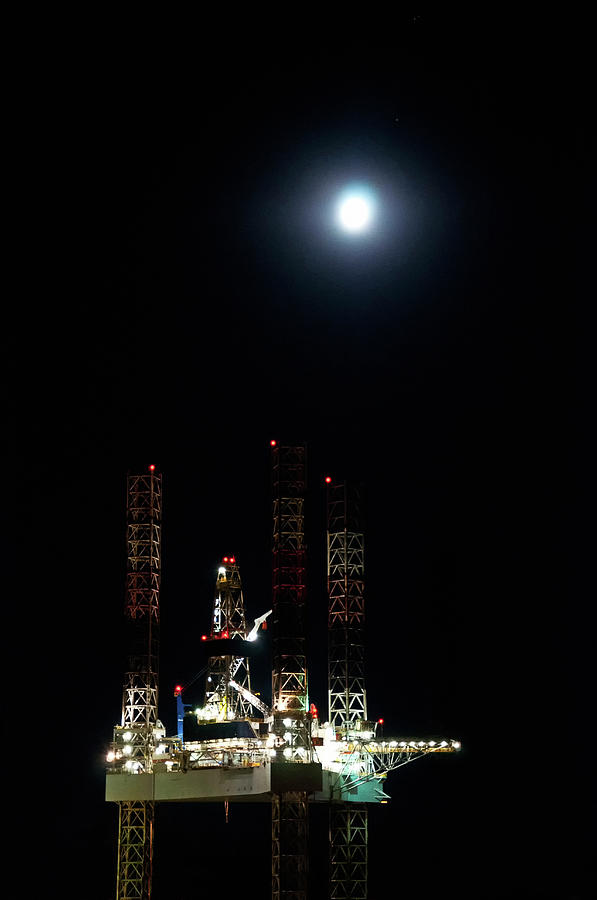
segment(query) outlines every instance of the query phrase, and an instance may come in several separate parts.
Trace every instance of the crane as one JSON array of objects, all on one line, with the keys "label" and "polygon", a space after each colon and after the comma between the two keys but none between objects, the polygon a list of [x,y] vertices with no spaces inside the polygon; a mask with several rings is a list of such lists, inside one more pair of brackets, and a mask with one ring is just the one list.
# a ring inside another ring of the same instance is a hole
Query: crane
[{"label": "crane", "polygon": [[246,688],[232,680],[229,681],[229,685],[241,694],[248,703],[249,703],[267,718],[271,716],[271,710],[260,698],[253,694]]},{"label": "crane", "polygon": [[266,627],[264,624],[269,616],[270,616],[273,610],[271,609],[266,612],[266,613],[259,617],[254,620],[254,624],[250,632],[247,633],[246,640],[250,642],[254,641],[256,639],[258,631],[261,626]]}]

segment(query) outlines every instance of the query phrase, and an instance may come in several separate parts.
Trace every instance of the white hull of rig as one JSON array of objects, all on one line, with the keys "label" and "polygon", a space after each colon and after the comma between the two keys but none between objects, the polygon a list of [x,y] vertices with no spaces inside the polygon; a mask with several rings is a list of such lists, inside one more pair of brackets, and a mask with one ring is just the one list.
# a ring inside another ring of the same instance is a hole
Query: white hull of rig
[{"label": "white hull of rig", "polygon": [[317,764],[283,764],[284,771],[280,774],[277,765],[265,764],[246,767],[191,769],[187,771],[124,774],[108,774],[106,781],[106,800],[111,802],[132,801],[165,802],[240,802],[247,799],[253,802],[271,802],[272,794],[286,789],[301,789],[308,791],[310,802],[325,803],[332,801],[378,803],[387,797],[381,786],[380,778],[374,778],[354,786],[350,778],[323,769]]}]

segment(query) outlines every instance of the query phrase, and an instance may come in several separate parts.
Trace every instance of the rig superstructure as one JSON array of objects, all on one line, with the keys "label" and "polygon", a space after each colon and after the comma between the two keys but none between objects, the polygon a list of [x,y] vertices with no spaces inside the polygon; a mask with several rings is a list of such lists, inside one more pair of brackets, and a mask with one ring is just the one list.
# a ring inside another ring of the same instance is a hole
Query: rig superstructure
[{"label": "rig superstructure", "polygon": [[[146,473],[128,476],[128,560],[125,618],[129,632],[130,657],[124,683],[122,722],[116,729],[107,758],[106,799],[119,805],[117,900],[150,900],[155,802],[264,802],[272,808],[272,900],[306,900],[308,888],[308,811],[310,802],[330,805],[329,897],[365,900],[367,893],[368,804],[386,802],[385,779],[389,772],[429,753],[452,753],[461,747],[455,739],[377,738],[378,722],[368,720],[365,681],[365,562],[360,493],[356,486],[327,477],[328,714],[324,722],[309,698],[305,643],[306,561],[305,530],[306,446],[271,441],[273,525],[272,560],[272,606],[247,627],[239,568],[235,557],[224,557],[218,569],[210,633],[201,639],[208,645],[209,663],[192,681],[205,673],[205,702],[193,711],[193,735],[184,735],[183,686],[176,686],[179,732],[168,738],[158,716],[158,647],[162,478],[152,465]],[[251,691],[249,660],[254,639],[270,622],[272,638],[272,706]]]}]

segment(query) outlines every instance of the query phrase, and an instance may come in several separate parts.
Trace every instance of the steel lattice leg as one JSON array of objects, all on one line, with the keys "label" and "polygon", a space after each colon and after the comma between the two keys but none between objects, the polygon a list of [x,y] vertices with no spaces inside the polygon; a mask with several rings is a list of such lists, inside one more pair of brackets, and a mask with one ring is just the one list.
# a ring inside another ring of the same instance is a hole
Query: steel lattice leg
[{"label": "steel lattice leg", "polygon": [[274,794],[272,801],[272,900],[307,900],[308,861],[308,809],[307,794],[303,792],[288,792],[281,794]]},{"label": "steel lattice leg", "polygon": [[367,856],[368,834],[368,813],[365,805],[349,803],[339,803],[330,805],[330,900],[367,900]]},{"label": "steel lattice leg", "polygon": [[116,900],[150,900],[151,888],[154,812],[154,802],[124,801],[119,803],[118,860],[117,887]]}]

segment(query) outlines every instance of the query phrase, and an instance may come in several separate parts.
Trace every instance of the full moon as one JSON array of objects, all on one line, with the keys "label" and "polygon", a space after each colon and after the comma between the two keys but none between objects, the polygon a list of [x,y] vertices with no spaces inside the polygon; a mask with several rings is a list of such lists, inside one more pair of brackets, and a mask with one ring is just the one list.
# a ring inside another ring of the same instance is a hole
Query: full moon
[{"label": "full moon", "polygon": [[337,213],[339,223],[344,230],[355,233],[365,231],[370,224],[372,217],[372,201],[362,193],[351,193],[343,195],[338,205]]}]

